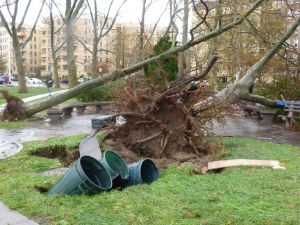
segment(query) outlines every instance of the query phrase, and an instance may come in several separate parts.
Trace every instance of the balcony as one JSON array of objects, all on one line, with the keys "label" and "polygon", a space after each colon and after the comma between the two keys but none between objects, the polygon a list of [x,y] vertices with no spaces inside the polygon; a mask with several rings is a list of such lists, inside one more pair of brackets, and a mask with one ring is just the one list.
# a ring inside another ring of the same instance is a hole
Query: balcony
[{"label": "balcony", "polygon": [[44,58],[48,57],[48,56],[47,52],[42,52],[41,56],[39,57]]},{"label": "balcony", "polygon": [[21,37],[21,33],[23,33],[22,36],[22,37],[26,37],[26,33],[25,32],[17,32],[17,36],[20,37]]}]

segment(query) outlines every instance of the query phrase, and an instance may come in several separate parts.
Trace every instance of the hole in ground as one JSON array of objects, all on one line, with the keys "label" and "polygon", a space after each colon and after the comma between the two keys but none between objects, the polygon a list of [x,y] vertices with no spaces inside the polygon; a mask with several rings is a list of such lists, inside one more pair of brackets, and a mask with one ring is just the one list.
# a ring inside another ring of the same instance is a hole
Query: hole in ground
[{"label": "hole in ground", "polygon": [[44,148],[40,148],[36,149],[36,151],[31,152],[31,155],[35,155],[39,157],[43,157],[52,159],[57,158],[61,161],[60,162],[65,166],[63,167],[67,167],[74,162],[80,157],[79,151],[78,149],[73,151],[70,153],[68,153],[66,149],[67,149],[65,145],[60,145],[62,146],[51,146]]}]

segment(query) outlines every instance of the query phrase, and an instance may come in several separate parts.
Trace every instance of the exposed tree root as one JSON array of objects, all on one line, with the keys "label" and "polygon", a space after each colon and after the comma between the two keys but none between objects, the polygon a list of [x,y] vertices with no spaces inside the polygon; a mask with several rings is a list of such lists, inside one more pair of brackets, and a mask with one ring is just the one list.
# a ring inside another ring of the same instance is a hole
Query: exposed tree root
[{"label": "exposed tree root", "polygon": [[22,110],[21,107],[22,103],[23,105],[23,101],[17,97],[15,96],[9,95],[7,91],[5,90],[0,90],[0,92],[7,102],[7,105],[1,117],[1,121],[7,120],[11,122],[19,121],[20,120],[24,119],[24,115]]}]

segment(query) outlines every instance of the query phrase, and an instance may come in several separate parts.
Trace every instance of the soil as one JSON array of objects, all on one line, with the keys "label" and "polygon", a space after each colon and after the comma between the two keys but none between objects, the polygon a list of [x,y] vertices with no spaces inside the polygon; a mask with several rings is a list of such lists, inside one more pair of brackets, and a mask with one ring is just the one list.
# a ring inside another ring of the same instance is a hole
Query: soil
[{"label": "soil", "polygon": [[67,153],[66,148],[65,146],[53,146],[55,147],[50,146],[49,148],[45,148],[37,149],[35,153],[32,153],[35,155],[40,157],[51,158],[51,159],[58,158],[60,161],[64,166],[65,167],[67,167],[74,162],[80,157],[79,151],[78,149],[71,152],[72,153]]},{"label": "soil", "polygon": [[[207,163],[211,161],[212,161],[212,157],[208,155],[201,156],[197,156],[196,154],[189,152],[184,152],[180,151],[182,152],[176,152],[173,154],[168,158],[163,158],[159,159],[153,158],[148,158],[150,159],[155,163],[159,171],[160,172],[164,171],[163,170],[168,168],[172,164],[180,167],[183,166],[189,165],[193,165],[197,168],[202,168],[207,167]],[[144,158],[144,156],[143,155],[139,155],[136,153],[130,150],[124,145],[120,139],[116,139],[115,141],[111,139],[106,139],[104,143],[104,147],[101,148],[102,152],[105,151],[112,151],[120,155],[128,165],[139,161],[141,157]]]},{"label": "soil", "polygon": [[[166,169],[172,164],[180,167],[187,165],[193,165],[197,168],[203,168],[207,167],[208,162],[212,161],[212,157],[207,155],[201,156],[197,156],[196,154],[188,152],[176,152],[168,158],[164,158],[158,159],[154,158],[150,158],[156,165],[160,173],[165,169]],[[52,158],[58,158],[63,165],[67,167],[77,160],[80,156],[78,149],[68,154],[65,146],[56,146],[47,148],[37,149],[35,153],[31,154],[41,157]],[[104,143],[104,147],[102,147],[102,153],[105,151],[112,151],[120,155],[128,165],[138,162],[142,158],[146,158],[142,155],[140,155],[130,150],[124,145],[120,139],[118,139],[115,141],[111,139],[106,139]]]}]

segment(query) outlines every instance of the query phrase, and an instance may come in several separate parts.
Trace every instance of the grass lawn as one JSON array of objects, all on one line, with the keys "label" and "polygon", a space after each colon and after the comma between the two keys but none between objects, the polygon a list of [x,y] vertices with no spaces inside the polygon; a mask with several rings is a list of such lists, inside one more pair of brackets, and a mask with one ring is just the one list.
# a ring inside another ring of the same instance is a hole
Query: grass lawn
[{"label": "grass lawn", "polygon": [[51,187],[58,181],[61,176],[44,176],[28,173],[32,171],[61,167],[59,160],[42,158],[27,155],[32,151],[41,147],[45,148],[50,145],[65,145],[71,152],[87,135],[78,135],[69,138],[65,137],[24,143],[24,149],[19,153],[6,159],[0,160],[0,199],[12,209],[16,209],[25,215],[34,217],[38,221],[53,224],[242,224],[299,224],[300,203],[299,199],[300,193],[300,176],[299,172],[300,148],[294,146],[277,144],[241,138],[226,138],[227,155],[222,159],[231,159],[238,158],[279,160],[281,164],[285,166],[287,170],[276,170],[269,167],[242,166],[230,168],[219,174],[210,173],[199,175],[193,173],[194,168],[190,166],[179,168],[172,166],[161,174],[158,180],[150,185],[140,185],[127,188],[122,191],[115,190],[90,196],[64,196],[40,194],[33,185],[41,185]]},{"label": "grass lawn", "polygon": [[[27,87],[29,92],[30,93],[18,93],[18,86],[10,87],[1,86],[0,89],[1,90],[7,90],[11,96],[12,95],[19,97],[21,99],[34,96],[48,93],[47,87]],[[53,87],[52,92],[61,91],[59,90],[64,90],[67,88],[54,88]],[[4,99],[0,99],[0,104],[6,103],[6,100]],[[1,95],[0,95],[1,97],[3,96]]]}]

